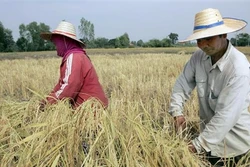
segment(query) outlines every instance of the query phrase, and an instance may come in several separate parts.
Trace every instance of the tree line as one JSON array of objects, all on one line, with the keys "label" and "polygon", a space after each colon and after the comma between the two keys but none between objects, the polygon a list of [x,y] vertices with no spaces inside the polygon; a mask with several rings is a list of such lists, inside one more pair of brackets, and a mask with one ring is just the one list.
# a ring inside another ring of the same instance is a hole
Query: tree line
[{"label": "tree line", "polygon": [[[84,18],[81,18],[79,27],[77,27],[79,31],[80,35],[80,39],[86,44],[87,48],[120,48],[143,47],[170,47],[178,45],[178,33],[171,33],[166,37],[162,39],[152,39],[145,42],[141,39],[137,41],[131,41],[128,34],[126,32],[120,36],[112,39],[104,38],[106,37],[101,37],[95,38],[94,24]],[[11,30],[7,28],[6,29],[0,20],[0,52],[26,51],[36,51],[55,50],[55,46],[49,41],[44,40],[40,38],[40,32],[46,32],[50,31],[50,27],[44,23],[38,23],[34,21],[26,25],[22,23],[19,27],[19,38],[15,41],[14,41]],[[250,35],[246,33],[241,33],[236,35],[236,37],[230,39],[231,43],[236,46],[249,46],[250,39]],[[180,45],[183,46],[193,46],[197,44],[191,42]]]}]

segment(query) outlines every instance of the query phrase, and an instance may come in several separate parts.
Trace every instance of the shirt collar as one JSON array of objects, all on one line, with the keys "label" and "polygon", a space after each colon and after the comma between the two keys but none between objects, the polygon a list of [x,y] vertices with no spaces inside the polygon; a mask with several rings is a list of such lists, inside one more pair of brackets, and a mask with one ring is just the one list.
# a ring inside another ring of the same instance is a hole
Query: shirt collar
[{"label": "shirt collar", "polygon": [[228,59],[230,54],[229,54],[232,47],[232,45],[228,40],[228,46],[226,51],[222,57],[215,63],[218,67],[220,70],[221,71],[223,71],[224,68],[226,63],[227,63]]},{"label": "shirt collar", "polygon": [[[232,43],[231,45],[230,41],[228,41],[228,46],[226,51],[222,57],[212,66],[215,68],[217,66],[221,72],[223,70],[225,65],[228,60],[229,54],[232,47]],[[205,56],[204,56],[203,60],[206,60],[210,58],[210,57],[211,56],[207,55]]]}]

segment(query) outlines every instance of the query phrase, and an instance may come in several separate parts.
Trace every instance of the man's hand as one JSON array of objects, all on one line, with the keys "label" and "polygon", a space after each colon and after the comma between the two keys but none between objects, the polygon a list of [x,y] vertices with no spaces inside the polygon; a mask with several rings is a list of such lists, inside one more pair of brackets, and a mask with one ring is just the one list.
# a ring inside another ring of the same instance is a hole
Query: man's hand
[{"label": "man's hand", "polygon": [[176,129],[178,132],[182,132],[182,129],[183,131],[186,127],[186,121],[184,116],[182,115],[174,117],[175,123],[174,121]]},{"label": "man's hand", "polygon": [[192,153],[197,153],[197,151],[193,144],[192,143],[191,141],[188,145],[188,150]]}]

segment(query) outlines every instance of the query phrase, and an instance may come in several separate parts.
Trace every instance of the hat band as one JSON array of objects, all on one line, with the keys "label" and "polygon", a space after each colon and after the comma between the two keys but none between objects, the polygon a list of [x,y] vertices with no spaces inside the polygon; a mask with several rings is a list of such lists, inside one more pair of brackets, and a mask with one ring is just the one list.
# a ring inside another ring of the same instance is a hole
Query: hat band
[{"label": "hat band", "polygon": [[214,24],[205,25],[195,26],[194,29],[195,30],[205,29],[215,27],[221,25],[225,24],[224,23],[224,21],[219,21],[221,22],[212,23]]},{"label": "hat band", "polygon": [[53,33],[61,33],[65,34],[76,37],[76,35],[74,34],[61,31],[57,30],[54,30]]}]

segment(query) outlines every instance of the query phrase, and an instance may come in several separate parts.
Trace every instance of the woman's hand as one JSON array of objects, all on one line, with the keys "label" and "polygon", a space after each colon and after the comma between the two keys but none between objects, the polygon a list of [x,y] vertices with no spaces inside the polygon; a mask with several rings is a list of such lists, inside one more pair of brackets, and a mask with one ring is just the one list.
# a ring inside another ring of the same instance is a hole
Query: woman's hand
[{"label": "woman's hand", "polygon": [[44,112],[45,108],[46,102],[47,101],[43,100],[39,103],[39,111],[40,111]]}]

